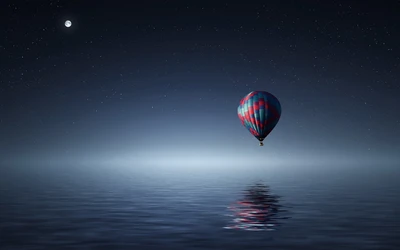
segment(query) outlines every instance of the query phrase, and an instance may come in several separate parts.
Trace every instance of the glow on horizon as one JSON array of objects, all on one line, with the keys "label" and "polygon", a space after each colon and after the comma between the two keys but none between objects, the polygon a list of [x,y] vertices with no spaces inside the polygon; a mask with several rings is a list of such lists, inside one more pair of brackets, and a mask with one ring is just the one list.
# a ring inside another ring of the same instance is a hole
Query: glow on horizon
[{"label": "glow on horizon", "polygon": [[204,145],[159,145],[153,146],[143,145],[139,148],[135,146],[127,146],[123,149],[111,150],[101,149],[94,147],[90,151],[82,150],[67,153],[63,152],[48,154],[44,154],[36,153],[18,157],[18,159],[3,160],[2,163],[21,164],[27,165],[31,164],[62,165],[74,164],[83,165],[124,166],[129,168],[156,167],[172,167],[178,169],[184,168],[189,166],[193,169],[199,169],[232,166],[239,168],[248,166],[274,168],[280,166],[300,166],[343,165],[393,164],[397,160],[390,156],[384,157],[371,153],[367,154],[351,152],[324,150],[310,150],[306,148],[291,148],[285,149],[275,145],[275,147],[269,146],[260,147],[251,140],[247,143],[226,147],[216,144],[208,146]]}]

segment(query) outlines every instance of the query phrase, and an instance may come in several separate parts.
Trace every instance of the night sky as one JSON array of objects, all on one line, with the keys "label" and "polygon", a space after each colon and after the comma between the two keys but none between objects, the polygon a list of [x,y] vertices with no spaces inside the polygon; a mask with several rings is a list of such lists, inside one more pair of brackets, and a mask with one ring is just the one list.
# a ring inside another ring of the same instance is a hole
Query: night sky
[{"label": "night sky", "polygon": [[[9,164],[16,163],[52,164],[56,163],[119,164],[215,165],[232,164],[274,165],[279,164],[334,164],[395,163],[400,161],[400,3],[396,1],[244,1],[240,2],[228,1],[1,1],[0,10],[0,162]],[[282,113],[280,121],[261,147],[258,142],[241,124],[236,114],[240,99],[253,90],[269,91],[281,101]],[[63,26],[66,20],[72,20],[71,28]]]}]

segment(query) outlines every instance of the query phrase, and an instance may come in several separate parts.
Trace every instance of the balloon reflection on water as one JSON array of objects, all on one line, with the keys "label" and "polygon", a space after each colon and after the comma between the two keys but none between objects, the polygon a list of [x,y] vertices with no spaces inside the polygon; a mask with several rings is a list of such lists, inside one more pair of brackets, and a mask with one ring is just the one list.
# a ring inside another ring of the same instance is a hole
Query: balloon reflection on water
[{"label": "balloon reflection on water", "polygon": [[223,228],[228,229],[237,229],[257,231],[266,230],[275,230],[277,226],[281,224],[281,220],[289,218],[287,217],[282,217],[281,214],[286,212],[279,203],[279,196],[271,194],[268,186],[258,183],[251,186],[246,190],[244,192],[243,198],[227,208],[230,210],[229,216],[233,217],[230,224]]}]

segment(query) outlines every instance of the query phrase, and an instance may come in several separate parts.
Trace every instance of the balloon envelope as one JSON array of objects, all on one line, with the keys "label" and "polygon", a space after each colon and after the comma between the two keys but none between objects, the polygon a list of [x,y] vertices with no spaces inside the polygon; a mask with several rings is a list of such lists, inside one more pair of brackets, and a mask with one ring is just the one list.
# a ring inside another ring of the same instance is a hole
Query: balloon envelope
[{"label": "balloon envelope", "polygon": [[253,136],[254,135],[261,143],[265,138],[271,132],[278,122],[280,118],[281,114],[281,106],[279,100],[273,95],[267,92],[263,91],[252,91],[241,100],[238,109],[238,116],[242,123],[250,132]]}]

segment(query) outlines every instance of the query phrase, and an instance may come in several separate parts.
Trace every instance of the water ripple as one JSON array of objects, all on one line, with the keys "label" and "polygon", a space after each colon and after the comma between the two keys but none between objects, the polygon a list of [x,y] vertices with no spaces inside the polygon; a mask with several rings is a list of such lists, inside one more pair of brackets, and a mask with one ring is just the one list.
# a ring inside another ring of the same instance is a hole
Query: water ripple
[{"label": "water ripple", "polygon": [[[320,173],[318,178],[295,177],[286,175],[267,182],[280,197],[264,192],[251,191],[251,187],[243,193],[241,188],[255,182],[251,176],[217,175],[204,174],[185,176],[165,172],[158,175],[141,175],[127,171],[108,169],[80,169],[71,167],[63,169],[0,169],[0,241],[1,249],[168,249],[258,249],[262,248],[279,249],[399,249],[400,217],[398,213],[400,205],[400,186],[396,178],[379,174],[360,177],[359,173],[346,173],[347,179],[341,173],[337,175]],[[236,226],[243,229],[280,229],[266,232],[250,232],[246,230],[224,230],[223,227]],[[228,204],[234,204],[235,210],[226,216]],[[267,181],[270,174],[259,172],[256,177],[264,176]]]}]

